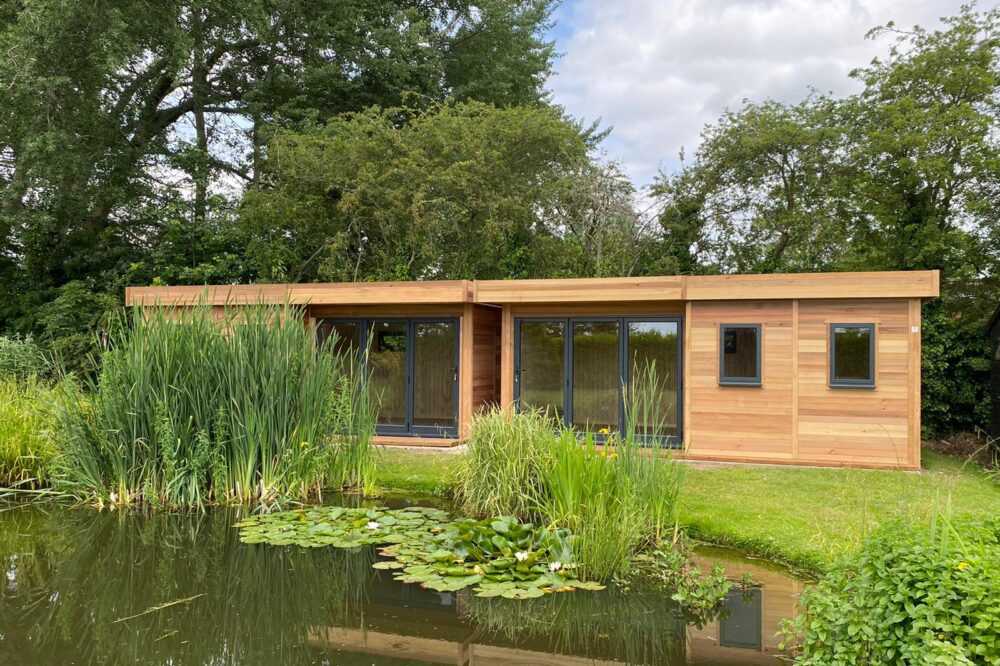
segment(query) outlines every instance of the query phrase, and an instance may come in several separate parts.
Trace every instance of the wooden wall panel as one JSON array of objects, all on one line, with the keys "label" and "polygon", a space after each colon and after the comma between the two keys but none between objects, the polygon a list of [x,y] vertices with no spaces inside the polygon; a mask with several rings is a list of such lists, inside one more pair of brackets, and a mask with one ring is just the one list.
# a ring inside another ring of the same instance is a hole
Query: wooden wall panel
[{"label": "wooden wall panel", "polygon": [[499,369],[501,311],[494,308],[475,306],[473,313],[473,354],[472,395],[473,413],[477,413],[498,404],[500,400],[500,382]]},{"label": "wooden wall panel", "polygon": [[[910,409],[911,353],[915,351],[910,342],[910,305],[907,299],[871,299],[867,300],[830,300],[802,301],[799,306],[799,398],[798,451],[800,460],[817,463],[872,465],[915,467],[919,465],[911,449]],[[875,388],[830,388],[829,383],[829,324],[838,323],[874,323],[876,327]]]},{"label": "wooden wall panel", "polygon": [[[689,444],[686,456],[719,459],[769,459],[788,460],[792,457],[793,339],[792,303],[788,301],[764,301],[756,302],[717,301],[691,303],[688,344],[689,419],[685,425]],[[762,324],[762,386],[719,386],[719,326],[724,323]]]},{"label": "wooden wall panel", "polygon": [[559,303],[537,304],[516,304],[508,306],[513,317],[571,317],[602,316],[624,317],[633,316],[657,316],[662,317],[683,316],[685,309],[684,301],[666,301],[595,303]]},{"label": "wooden wall panel", "polygon": [[500,398],[501,406],[506,410],[512,409],[514,398],[514,374],[515,370],[514,357],[514,322],[511,306],[504,304],[501,315],[500,381]]}]

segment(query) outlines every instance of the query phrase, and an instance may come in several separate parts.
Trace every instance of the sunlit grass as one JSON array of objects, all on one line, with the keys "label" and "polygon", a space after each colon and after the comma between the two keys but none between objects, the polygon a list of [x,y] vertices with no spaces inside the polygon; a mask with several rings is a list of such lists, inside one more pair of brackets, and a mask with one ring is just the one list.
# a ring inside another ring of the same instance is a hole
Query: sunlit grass
[{"label": "sunlit grass", "polygon": [[[683,529],[696,538],[733,547],[813,571],[823,571],[838,555],[858,545],[866,532],[884,520],[899,516],[927,519],[935,506],[943,505],[950,495],[954,515],[1000,516],[1000,485],[976,466],[927,450],[923,451],[924,469],[921,473],[881,470],[799,468],[774,466],[686,466],[686,477],[678,505],[678,518]],[[442,479],[446,479],[461,462],[461,455],[418,454],[388,449],[382,455],[383,469],[398,470],[383,477],[383,485],[405,490],[425,490],[431,482],[440,492]]]}]

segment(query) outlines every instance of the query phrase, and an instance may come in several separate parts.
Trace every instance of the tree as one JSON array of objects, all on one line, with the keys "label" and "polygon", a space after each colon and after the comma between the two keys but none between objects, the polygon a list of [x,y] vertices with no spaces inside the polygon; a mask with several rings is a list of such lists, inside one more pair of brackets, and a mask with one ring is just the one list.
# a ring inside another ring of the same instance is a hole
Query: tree
[{"label": "tree", "polygon": [[539,203],[547,200],[560,174],[585,162],[589,139],[587,132],[551,107],[537,106],[501,108],[477,102],[451,102],[420,111],[405,108],[377,109],[337,117],[321,128],[305,132],[283,132],[270,145],[265,183],[246,194],[240,214],[246,235],[254,239],[249,252],[265,279],[288,281],[394,279],[527,277],[546,274],[560,258],[552,251],[557,237],[542,215]]},{"label": "tree", "polygon": [[[830,265],[843,232],[834,194],[839,167],[836,158],[841,135],[833,114],[834,104],[829,98],[813,96],[794,106],[771,101],[758,104],[748,102],[737,112],[726,112],[716,124],[706,127],[693,164],[671,178],[662,174],[653,187],[653,193],[664,201],[661,222],[668,237],[677,233],[688,242],[687,248],[698,244],[702,261],[710,262],[722,270],[740,272],[763,272],[797,270],[821,270]],[[690,259],[681,260],[690,271]]]},{"label": "tree", "polygon": [[452,96],[505,104],[543,104],[542,82],[551,65],[552,47],[542,36],[548,24],[548,0],[160,0],[80,2],[73,0],[39,0],[29,3],[6,3],[0,13],[0,85],[6,97],[0,111],[0,275],[5,292],[21,295],[0,310],[0,327],[38,328],[37,305],[52,297],[59,286],[74,280],[90,280],[97,289],[108,289],[159,240],[165,210],[178,210],[178,202],[189,206],[187,214],[199,225],[213,214],[213,196],[236,195],[256,179],[268,136],[274,126],[303,127],[373,105],[398,105],[408,93],[425,105]]}]

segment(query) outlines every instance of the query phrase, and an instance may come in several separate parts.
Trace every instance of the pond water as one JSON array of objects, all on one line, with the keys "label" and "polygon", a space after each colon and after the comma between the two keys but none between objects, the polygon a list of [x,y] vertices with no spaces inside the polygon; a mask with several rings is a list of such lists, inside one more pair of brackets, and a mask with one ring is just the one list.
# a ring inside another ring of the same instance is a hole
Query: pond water
[{"label": "pond water", "polygon": [[761,587],[732,590],[722,616],[701,626],[690,626],[667,595],[638,589],[562,593],[526,601],[475,597],[471,592],[439,593],[393,581],[392,572],[372,569],[374,550],[307,549],[241,544],[234,525],[242,514],[233,510],[148,515],[34,504],[0,510],[0,560],[6,577],[0,595],[0,664],[314,664],[384,666],[408,664],[507,665],[646,664],[777,664],[780,620],[791,615],[803,584],[777,568],[724,551],[700,550],[696,558],[704,571],[720,560],[733,578],[749,571]]}]

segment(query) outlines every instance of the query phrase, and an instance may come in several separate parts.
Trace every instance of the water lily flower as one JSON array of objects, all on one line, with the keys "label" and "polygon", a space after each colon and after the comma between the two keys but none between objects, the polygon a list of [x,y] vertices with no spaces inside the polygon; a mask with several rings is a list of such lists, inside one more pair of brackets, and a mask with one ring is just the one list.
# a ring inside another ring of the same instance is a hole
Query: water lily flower
[{"label": "water lily flower", "polygon": [[527,552],[519,551],[515,553],[515,555],[516,559],[520,562],[521,562],[525,561],[528,557],[529,554]]},{"label": "water lily flower", "polygon": [[374,521],[371,521],[367,523],[366,527],[371,530],[378,530],[379,528],[379,523]]},{"label": "water lily flower", "polygon": [[118,502],[119,496],[116,492],[112,491],[110,494],[109,498],[111,503],[114,504]]},{"label": "water lily flower", "polygon": [[561,569],[562,567],[562,563],[558,561],[554,561],[549,564],[549,571],[553,573]]}]

